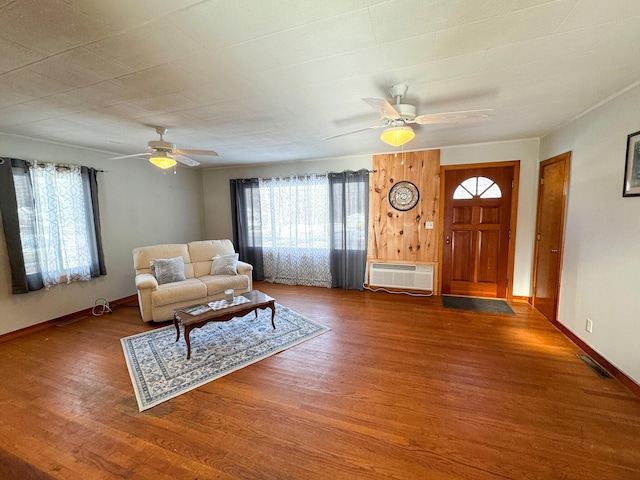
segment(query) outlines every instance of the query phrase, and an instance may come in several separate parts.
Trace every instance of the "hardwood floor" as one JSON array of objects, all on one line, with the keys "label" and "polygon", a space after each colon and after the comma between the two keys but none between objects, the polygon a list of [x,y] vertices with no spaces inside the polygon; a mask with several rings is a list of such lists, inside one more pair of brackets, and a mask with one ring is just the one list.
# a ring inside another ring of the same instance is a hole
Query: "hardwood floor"
[{"label": "hardwood floor", "polygon": [[431,479],[444,480],[525,479],[640,479],[640,400],[615,379],[600,379],[575,356],[580,350],[527,304],[512,304],[516,316],[469,313],[443,308],[439,297],[426,298],[259,283],[255,285],[282,304],[333,329],[327,333],[140,413],[137,407],[119,339],[155,327],[141,322],[137,308],[122,306],[107,314],[41,330],[0,343],[0,479],[43,479]]}]

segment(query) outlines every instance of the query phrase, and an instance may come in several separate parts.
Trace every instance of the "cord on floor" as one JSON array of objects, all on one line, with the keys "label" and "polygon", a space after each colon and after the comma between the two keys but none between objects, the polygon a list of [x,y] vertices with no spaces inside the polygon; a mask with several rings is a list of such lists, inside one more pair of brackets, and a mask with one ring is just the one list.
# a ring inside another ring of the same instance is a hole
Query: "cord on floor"
[{"label": "cord on floor", "polygon": [[100,298],[96,300],[91,313],[95,316],[100,316],[106,313],[112,313],[112,309],[110,308],[108,300],[104,298]]},{"label": "cord on floor", "polygon": [[418,297],[429,297],[433,296],[433,292],[428,293],[430,294],[425,294],[415,293],[403,291],[391,291],[387,289],[380,287],[374,289],[370,287],[363,283],[363,288],[370,291],[375,292],[382,291],[387,293],[396,294],[401,294]]}]

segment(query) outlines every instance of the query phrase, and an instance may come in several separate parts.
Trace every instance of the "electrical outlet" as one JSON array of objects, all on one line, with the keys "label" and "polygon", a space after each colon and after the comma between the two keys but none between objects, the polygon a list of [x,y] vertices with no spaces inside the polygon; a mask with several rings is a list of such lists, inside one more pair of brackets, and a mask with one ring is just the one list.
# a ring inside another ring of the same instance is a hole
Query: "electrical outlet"
[{"label": "electrical outlet", "polygon": [[592,333],[593,327],[593,322],[591,319],[587,318],[585,328],[588,333]]},{"label": "electrical outlet", "polygon": [[433,229],[434,227],[434,222],[430,221],[426,221],[428,222],[425,222],[425,229]]}]

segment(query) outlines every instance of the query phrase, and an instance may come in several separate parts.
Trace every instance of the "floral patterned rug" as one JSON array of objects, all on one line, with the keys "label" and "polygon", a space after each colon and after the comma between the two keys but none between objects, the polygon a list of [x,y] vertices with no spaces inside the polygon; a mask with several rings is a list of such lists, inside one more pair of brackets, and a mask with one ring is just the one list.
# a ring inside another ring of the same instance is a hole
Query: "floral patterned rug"
[{"label": "floral patterned rug", "polygon": [[218,378],[294,346],[330,330],[329,328],[316,323],[283,306],[276,304],[275,331],[271,324],[271,309],[258,310],[258,319],[253,311],[244,317],[239,317],[227,322],[213,322],[191,331],[191,360],[186,359],[187,349],[182,330],[177,343],[175,326],[171,325],[120,339],[140,411],[145,410]]}]

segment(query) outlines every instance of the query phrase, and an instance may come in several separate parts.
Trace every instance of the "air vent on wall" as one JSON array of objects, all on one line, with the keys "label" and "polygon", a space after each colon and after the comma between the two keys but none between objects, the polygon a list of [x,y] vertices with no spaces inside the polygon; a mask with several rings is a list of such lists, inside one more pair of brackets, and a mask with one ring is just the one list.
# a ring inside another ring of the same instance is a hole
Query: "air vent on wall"
[{"label": "air vent on wall", "polygon": [[433,291],[434,275],[434,265],[428,265],[405,264],[391,263],[373,262],[370,266],[369,285],[379,287],[403,288],[417,290]]}]

